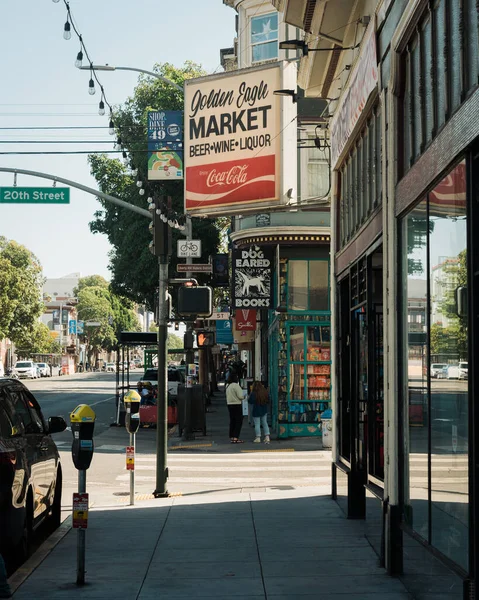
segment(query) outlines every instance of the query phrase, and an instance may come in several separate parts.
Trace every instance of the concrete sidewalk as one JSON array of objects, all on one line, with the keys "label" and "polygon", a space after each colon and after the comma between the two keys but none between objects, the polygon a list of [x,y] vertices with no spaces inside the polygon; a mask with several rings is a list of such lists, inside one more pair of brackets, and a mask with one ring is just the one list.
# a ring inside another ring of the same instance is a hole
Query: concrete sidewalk
[{"label": "concrete sidewalk", "polygon": [[[315,489],[243,494],[228,494],[206,498],[201,495],[144,501],[133,507],[108,507],[91,511],[87,533],[86,586],[76,587],[76,554],[77,532],[64,524],[58,536],[60,540],[33,571],[31,566],[40,559],[34,555],[21,571],[32,573],[14,592],[15,600],[96,599],[129,600],[226,598],[279,600],[312,599],[404,600],[413,598],[399,580],[391,578],[378,565],[378,559],[363,534],[364,523],[346,520],[336,503],[326,496],[318,496]],[[10,580],[14,588],[22,576],[20,572]]]}]

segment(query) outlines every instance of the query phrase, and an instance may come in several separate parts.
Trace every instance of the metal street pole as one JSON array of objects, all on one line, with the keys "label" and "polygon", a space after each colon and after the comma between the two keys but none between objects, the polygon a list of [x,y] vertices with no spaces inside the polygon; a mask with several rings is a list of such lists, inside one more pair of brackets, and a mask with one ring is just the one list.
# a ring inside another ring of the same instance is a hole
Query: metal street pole
[{"label": "metal street pole", "polygon": [[[186,384],[185,391],[185,420],[182,437],[183,441],[193,440],[195,437],[192,426],[192,413],[193,389]],[[190,364],[194,364],[194,349],[185,345],[186,365],[186,375],[188,378],[188,368]],[[186,217],[186,230],[185,232],[187,241],[192,240],[192,222],[191,218],[188,214]],[[186,329],[185,340],[192,340],[194,327],[194,322],[190,321],[186,321]],[[193,264],[192,258],[188,256],[186,259],[186,264]],[[185,277],[190,278],[192,277],[192,272],[187,272]]]},{"label": "metal street pole", "polygon": [[158,258],[159,272],[158,317],[158,356],[157,375],[158,379],[157,404],[157,435],[156,439],[157,445],[156,452],[157,456],[156,467],[156,488],[154,492],[154,497],[168,497],[167,484],[168,475],[167,460],[167,324],[169,316],[167,313],[168,271],[169,258],[168,254],[170,230],[167,223],[162,223],[163,240],[162,251]]}]

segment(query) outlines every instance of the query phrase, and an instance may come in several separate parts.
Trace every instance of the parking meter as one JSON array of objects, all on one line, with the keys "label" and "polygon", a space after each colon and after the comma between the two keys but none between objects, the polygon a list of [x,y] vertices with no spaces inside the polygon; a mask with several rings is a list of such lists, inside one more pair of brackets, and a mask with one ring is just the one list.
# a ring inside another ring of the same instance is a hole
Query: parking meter
[{"label": "parking meter", "polygon": [[134,434],[138,431],[140,424],[140,417],[139,413],[141,398],[138,392],[131,390],[124,396],[123,400],[125,405],[126,412],[125,419],[125,425],[127,430],[130,434]]},{"label": "parking meter", "polygon": [[87,405],[83,404],[76,407],[70,416],[72,433],[73,435],[72,456],[75,467],[79,470],[85,470],[89,468],[92,459],[94,446],[93,445],[93,437],[94,425],[96,417],[95,412]]}]

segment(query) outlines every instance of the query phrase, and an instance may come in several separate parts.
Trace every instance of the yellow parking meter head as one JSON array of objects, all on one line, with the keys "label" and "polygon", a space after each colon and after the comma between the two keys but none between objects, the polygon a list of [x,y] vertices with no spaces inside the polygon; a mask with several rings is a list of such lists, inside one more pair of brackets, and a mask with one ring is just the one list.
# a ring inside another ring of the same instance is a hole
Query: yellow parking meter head
[{"label": "yellow parking meter head", "polygon": [[129,390],[124,396],[123,400],[126,404],[127,403],[141,402],[141,397],[140,395],[137,391],[133,390]]},{"label": "yellow parking meter head", "polygon": [[92,423],[96,420],[96,415],[92,408],[86,404],[82,404],[77,406],[70,415],[70,419],[72,423]]}]

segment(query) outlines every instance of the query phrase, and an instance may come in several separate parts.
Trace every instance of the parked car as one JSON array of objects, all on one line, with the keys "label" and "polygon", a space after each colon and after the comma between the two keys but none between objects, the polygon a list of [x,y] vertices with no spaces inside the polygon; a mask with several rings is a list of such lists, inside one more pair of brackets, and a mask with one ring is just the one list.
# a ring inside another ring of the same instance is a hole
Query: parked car
[{"label": "parked car", "polygon": [[37,369],[40,373],[40,377],[49,377],[50,375],[50,370],[49,366],[45,363],[36,363]]},{"label": "parked car", "polygon": [[467,380],[468,378],[468,362],[459,362],[459,379],[463,379]]},{"label": "parked car", "polygon": [[449,365],[446,367],[447,379],[459,379],[459,375],[460,373],[458,364],[454,365]]},{"label": "parked car", "polygon": [[106,372],[116,372],[116,364],[112,362],[108,363],[106,363],[106,367],[105,368]]},{"label": "parked car", "polygon": [[447,365],[443,363],[432,363],[430,369],[430,373],[432,378],[438,378],[445,377],[444,373],[444,369],[447,368]]},{"label": "parked car", "polygon": [[50,434],[66,430],[66,421],[61,417],[50,417],[46,423],[37,401],[30,391],[17,379],[5,378],[0,380],[0,551],[11,566],[16,566],[28,557],[32,535],[36,528],[47,519],[54,529],[60,525],[61,511],[62,473],[58,450]]},{"label": "parked car", "polygon": [[0,361],[0,378],[4,377],[5,376],[5,372],[4,367],[2,361]]},{"label": "parked car", "polygon": [[33,361],[20,361],[15,364],[14,371],[16,375],[20,378],[28,378],[35,379],[39,377],[37,367]]},{"label": "parked car", "polygon": [[[168,392],[171,396],[175,398],[178,394],[178,386],[185,383],[185,378],[184,374],[181,370],[174,368],[168,368],[167,372],[168,380],[167,386]],[[153,386],[158,386],[157,368],[147,368],[141,380],[139,381],[145,382],[149,382]]]}]

